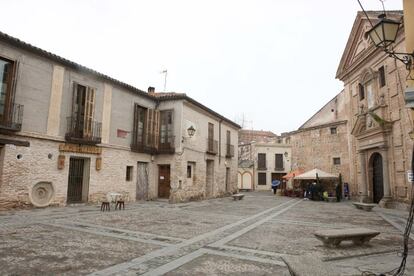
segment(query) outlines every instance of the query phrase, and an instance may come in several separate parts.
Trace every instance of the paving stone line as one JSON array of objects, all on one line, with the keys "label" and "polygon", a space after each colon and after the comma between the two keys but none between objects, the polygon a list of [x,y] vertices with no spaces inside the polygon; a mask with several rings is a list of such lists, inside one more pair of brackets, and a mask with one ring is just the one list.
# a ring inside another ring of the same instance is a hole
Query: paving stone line
[{"label": "paving stone line", "polygon": [[[297,203],[302,202],[295,199],[291,199],[272,208],[268,209],[246,218],[240,220],[203,234],[187,240],[179,244],[175,245],[171,245],[167,247],[156,250],[127,262],[121,263],[93,273],[88,274],[92,276],[110,275],[122,273],[127,273],[128,269],[133,268],[139,268],[140,265],[155,258],[172,255],[182,248],[196,243],[212,237],[225,231],[241,225],[245,223],[256,219],[284,206],[292,203],[296,205]],[[204,246],[201,243],[200,246]]]},{"label": "paving stone line", "polygon": [[66,229],[78,231],[92,234],[104,236],[114,238],[121,239],[146,243],[162,246],[169,246],[172,244],[164,242],[155,240],[144,239],[136,237],[123,235],[121,234],[117,234],[104,231],[94,230],[86,228],[81,228],[79,227],[62,224],[53,223],[49,223],[43,222],[44,223],[39,223],[41,224],[51,226],[58,227]]},{"label": "paving stone line", "polygon": [[[223,238],[217,241],[208,245],[211,247],[222,245],[244,234],[262,224],[281,214],[285,212],[291,208],[302,202],[303,201],[298,201],[293,203],[271,215],[268,216],[254,223],[249,225],[234,233],[227,235]],[[193,254],[190,253],[163,265],[155,269],[151,270],[143,275],[160,275],[167,272],[177,267],[182,265],[184,260],[187,260],[186,256]],[[226,254],[230,256],[246,259],[250,258],[252,260],[259,260],[263,262],[268,262],[269,260],[253,256],[245,256],[237,254],[229,253],[223,253],[221,254]],[[280,265],[285,263],[279,261],[272,261],[276,264]],[[202,250],[201,248],[196,251]],[[162,272],[161,274],[157,273]],[[215,251],[218,253],[219,251]],[[171,269],[167,271],[167,269]]]},{"label": "paving stone line", "polygon": [[[397,223],[386,215],[380,212],[376,211],[375,211],[377,214],[394,227],[403,233],[405,232],[405,225],[402,225]],[[414,235],[413,231],[411,231],[411,235],[408,237],[412,240],[414,240]]]},{"label": "paving stone line", "polygon": [[105,226],[101,225],[87,223],[82,221],[78,221],[74,222],[67,220],[69,219],[66,219],[58,221],[58,223],[75,227],[80,226],[80,229],[84,229],[85,226],[94,229],[106,230],[112,232],[117,232],[121,234],[123,233],[128,234],[134,235],[143,239],[157,240],[161,239],[171,241],[179,242],[183,242],[185,239],[160,235],[158,235],[150,233],[138,231],[133,231],[125,229],[118,228]]}]

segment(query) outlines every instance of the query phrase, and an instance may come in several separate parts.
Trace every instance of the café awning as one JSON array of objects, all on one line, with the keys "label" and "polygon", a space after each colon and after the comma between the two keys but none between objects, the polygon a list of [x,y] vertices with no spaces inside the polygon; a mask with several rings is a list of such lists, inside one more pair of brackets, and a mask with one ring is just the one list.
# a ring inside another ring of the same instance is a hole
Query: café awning
[{"label": "caf\u00e9 awning", "polygon": [[316,180],[317,176],[318,176],[319,179],[334,179],[338,178],[338,176],[334,174],[328,173],[319,169],[315,169],[308,171],[299,175],[294,177],[294,179],[303,180]]}]

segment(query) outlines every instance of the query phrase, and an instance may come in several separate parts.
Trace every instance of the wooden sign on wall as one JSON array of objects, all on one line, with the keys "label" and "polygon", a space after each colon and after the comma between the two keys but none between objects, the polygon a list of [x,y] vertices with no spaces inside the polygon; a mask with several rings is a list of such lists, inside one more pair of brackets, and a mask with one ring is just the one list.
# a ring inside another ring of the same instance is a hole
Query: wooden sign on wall
[{"label": "wooden sign on wall", "polygon": [[59,151],[64,152],[82,153],[89,154],[95,154],[100,155],[102,152],[102,148],[100,147],[95,146],[81,145],[65,143],[66,144],[60,144],[59,147]]},{"label": "wooden sign on wall", "polygon": [[59,155],[58,158],[58,165],[57,165],[59,170],[60,170],[64,169],[65,163],[65,155]]},{"label": "wooden sign on wall", "polygon": [[96,170],[99,171],[101,170],[102,164],[102,159],[101,157],[97,157],[96,160]]}]

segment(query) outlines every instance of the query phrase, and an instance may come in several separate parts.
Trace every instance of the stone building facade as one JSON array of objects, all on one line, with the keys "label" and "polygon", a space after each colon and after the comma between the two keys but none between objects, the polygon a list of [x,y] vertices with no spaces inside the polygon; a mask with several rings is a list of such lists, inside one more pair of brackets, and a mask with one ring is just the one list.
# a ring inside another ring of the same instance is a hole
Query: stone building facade
[{"label": "stone building facade", "polygon": [[[290,172],[291,168],[291,158],[292,154],[289,140],[269,132],[248,130],[249,134],[253,133],[256,134],[251,136],[254,140],[249,142],[246,138],[241,142],[239,142],[239,158],[238,181],[238,185],[240,189],[267,190],[271,190],[271,184],[273,180],[284,181],[283,176]],[[241,130],[240,133],[245,133],[246,130]],[[238,134],[243,138],[244,134]],[[262,132],[263,136],[260,135]]]},{"label": "stone building facade", "polygon": [[237,190],[237,152],[234,147],[238,140],[238,125],[184,94],[176,93],[156,93],[152,88],[146,92],[38,48],[2,33],[0,33],[0,141],[0,208],[28,205],[44,206],[83,202],[94,202],[103,200],[108,192],[120,192],[131,201],[154,199],[162,197],[174,202],[221,196]]},{"label": "stone building facade", "polygon": [[344,91],[342,91],[337,95],[301,126],[298,130],[292,132],[281,134],[290,140],[292,151],[292,169],[306,171],[317,168],[327,172],[342,176],[343,182],[350,182],[350,163],[348,141],[349,134],[347,116],[347,98]]},{"label": "stone building facade", "polygon": [[[354,193],[360,196],[362,200],[378,203],[383,206],[391,206],[409,200],[409,192],[412,186],[406,176],[411,167],[410,163],[413,145],[410,134],[413,130],[412,119],[404,103],[405,78],[407,74],[404,64],[391,58],[381,50],[376,48],[366,35],[371,26],[363,13],[359,12],[356,18],[338,69],[336,77],[344,82],[344,88],[348,98],[349,130],[349,141],[351,165],[351,181]],[[404,28],[400,28],[394,47],[395,52],[405,52],[404,33]],[[398,21],[402,21],[402,11],[388,11],[387,17]],[[368,15],[373,23],[377,22],[380,12],[370,11]]]},{"label": "stone building facade", "polygon": [[[356,17],[335,77],[344,82],[344,89],[333,99],[296,131],[283,134],[291,139],[292,151],[292,165],[294,169],[317,167],[332,173],[342,173],[345,182],[349,182],[351,196],[367,202],[374,202],[386,207],[405,207],[404,203],[408,203],[412,185],[407,178],[407,174],[411,169],[411,161],[413,142],[409,135],[413,132],[413,122],[409,110],[405,108],[404,97],[407,71],[404,64],[391,58],[381,50],[376,48],[365,33],[372,27],[363,13],[359,12]],[[399,31],[394,48],[395,52],[405,52],[404,35],[403,26]],[[396,20],[401,20],[403,11],[387,11],[387,17]],[[370,11],[368,15],[374,24],[382,12]],[[335,165],[333,158],[340,157],[340,165]],[[332,132],[332,127],[337,128]]]}]

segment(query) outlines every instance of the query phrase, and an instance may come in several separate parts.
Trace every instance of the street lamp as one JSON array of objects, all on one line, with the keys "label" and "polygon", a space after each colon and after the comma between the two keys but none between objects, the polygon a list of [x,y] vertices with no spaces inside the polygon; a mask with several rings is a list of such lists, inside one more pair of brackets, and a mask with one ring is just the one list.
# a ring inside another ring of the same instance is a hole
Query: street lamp
[{"label": "street lamp", "polygon": [[406,65],[406,70],[411,70],[412,65],[414,57],[414,53],[399,53],[389,49],[390,46],[395,42],[399,28],[400,24],[399,22],[386,18],[386,14],[382,14],[377,17],[381,20],[371,28],[367,33],[371,40],[372,40],[376,47],[381,48],[390,56],[402,62]]},{"label": "street lamp", "polygon": [[189,137],[193,137],[195,133],[196,129],[191,125],[187,130],[187,132]]}]

